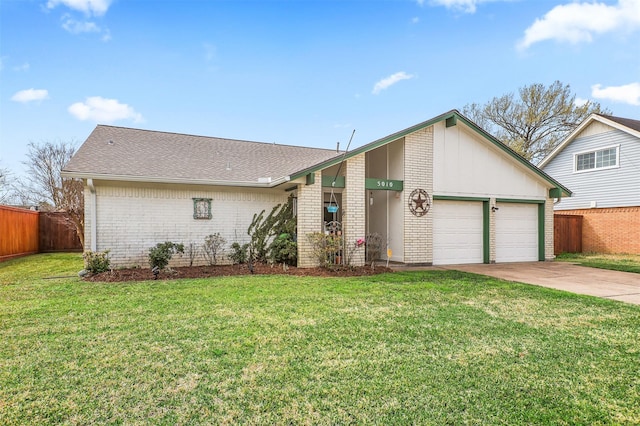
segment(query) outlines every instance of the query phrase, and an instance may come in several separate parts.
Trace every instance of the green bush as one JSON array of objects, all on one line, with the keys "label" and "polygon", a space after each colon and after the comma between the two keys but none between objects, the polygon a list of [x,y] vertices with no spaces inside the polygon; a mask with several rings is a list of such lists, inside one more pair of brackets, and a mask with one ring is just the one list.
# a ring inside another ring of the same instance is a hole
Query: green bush
[{"label": "green bush", "polygon": [[286,264],[291,266],[295,266],[297,262],[297,244],[291,234],[287,233],[283,233],[276,237],[270,246],[270,254],[272,262]]},{"label": "green bush", "polygon": [[177,253],[184,253],[184,245],[180,243],[175,243],[169,241],[162,243],[158,243],[156,246],[149,249],[149,261],[151,268],[164,269],[168,264],[173,255]]},{"label": "green bush", "polygon": [[95,274],[108,271],[110,270],[110,260],[108,256],[110,250],[106,250],[102,252],[85,251],[83,255],[85,270],[90,273]]},{"label": "green bush", "polygon": [[[291,195],[285,204],[279,204],[272,208],[269,214],[265,218],[265,210],[255,214],[247,232],[251,239],[249,247],[249,251],[253,258],[247,260],[254,260],[257,262],[264,262],[274,259],[274,244],[281,246],[283,242],[274,237],[286,234],[291,236],[295,235],[296,226],[297,220],[293,213],[293,198]],[[278,250],[286,250],[288,253],[295,244],[295,237],[290,237],[285,247],[279,247]],[[297,260],[288,260],[294,264]],[[290,257],[288,254],[283,256]]]},{"label": "green bush", "polygon": [[247,263],[248,259],[248,253],[247,255],[249,244],[245,244],[241,245],[237,242],[233,242],[230,247],[232,251],[229,255],[229,259],[235,264],[243,264]]}]

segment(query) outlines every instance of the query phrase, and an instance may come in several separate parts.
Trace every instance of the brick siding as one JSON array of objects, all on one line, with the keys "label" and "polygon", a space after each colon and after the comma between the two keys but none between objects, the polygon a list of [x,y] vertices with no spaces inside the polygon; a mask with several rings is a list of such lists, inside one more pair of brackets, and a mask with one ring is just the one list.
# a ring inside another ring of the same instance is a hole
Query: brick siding
[{"label": "brick siding", "polygon": [[548,261],[555,259],[554,248],[554,220],[553,199],[548,198],[545,203],[545,237],[545,260]]},{"label": "brick siding", "polygon": [[311,243],[309,241],[307,235],[311,233],[322,231],[323,198],[321,179],[321,172],[315,172],[315,183],[310,185],[302,184],[298,185],[298,189],[297,193],[298,199],[297,206],[298,266],[304,268],[319,266],[313,256]]},{"label": "brick siding", "polygon": [[582,244],[583,252],[608,253],[619,253],[640,254],[640,206],[634,207],[568,210],[554,211],[558,215],[583,215],[582,236]]},{"label": "brick siding", "polygon": [[[433,125],[410,134],[405,137],[405,148],[404,195],[407,203],[410,193],[415,189],[420,188],[425,190],[431,198],[433,194]],[[413,215],[407,206],[404,210],[404,263],[424,263],[431,264],[433,260],[433,217],[432,212],[420,217]]]},{"label": "brick siding", "polygon": [[[348,256],[350,250],[359,238],[364,238],[366,231],[366,215],[365,206],[366,202],[365,185],[365,153],[347,159],[345,172],[346,180],[346,185],[343,195],[343,202],[344,206],[343,217],[343,228],[346,251],[345,256]],[[354,250],[351,260],[351,264],[355,266],[360,266],[364,264],[364,246]]]},{"label": "brick siding", "polygon": [[[286,202],[288,194],[280,191],[262,191],[248,188],[204,189],[189,186],[179,187],[165,185],[138,187],[96,185],[98,230],[97,237],[97,251],[110,250],[111,265],[115,267],[134,266],[148,267],[148,249],[160,242],[169,241],[187,244],[192,241],[200,248],[206,236],[219,232],[227,241],[224,251],[229,252],[229,246],[234,242],[245,243],[249,241],[247,230],[255,214],[265,209],[267,215],[275,205]],[[212,220],[193,219],[193,198],[212,198]],[[186,253],[171,260],[170,266],[184,266],[189,264],[189,258]],[[85,234],[89,243],[91,234],[90,227],[95,225],[89,219],[85,223]],[[199,264],[207,264],[201,252],[194,263]],[[90,216],[91,202],[87,206],[87,220]],[[87,201],[91,201],[87,194]]]}]

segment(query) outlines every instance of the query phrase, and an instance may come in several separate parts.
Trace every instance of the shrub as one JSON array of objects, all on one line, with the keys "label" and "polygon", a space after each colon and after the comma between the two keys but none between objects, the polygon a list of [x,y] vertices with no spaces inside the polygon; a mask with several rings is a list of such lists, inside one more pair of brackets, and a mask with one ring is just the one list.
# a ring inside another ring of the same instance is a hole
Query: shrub
[{"label": "shrub", "polygon": [[247,263],[248,257],[248,253],[247,255],[249,244],[245,244],[241,245],[237,242],[235,242],[230,246],[232,251],[229,255],[229,259],[235,264],[243,264]]},{"label": "shrub", "polygon": [[323,234],[319,232],[307,234],[307,238],[311,244],[312,251],[312,255],[320,267],[329,268],[334,268],[336,255],[342,250],[342,238],[339,236]]},{"label": "shrub", "polygon": [[[251,240],[249,247],[249,251],[252,255],[249,260],[254,260],[258,262],[265,262],[269,259],[273,259],[273,244],[280,244],[283,242],[276,242],[277,238],[272,237],[288,234],[290,235],[290,242],[295,243],[296,218],[293,213],[293,198],[291,195],[285,204],[279,204],[272,208],[269,214],[265,217],[265,209],[258,213],[254,214],[252,222],[247,230],[247,234],[250,236]],[[291,248],[289,243],[287,250]]]},{"label": "shrub", "polygon": [[275,263],[281,263],[292,266],[295,266],[297,262],[297,244],[291,234],[287,233],[283,233],[276,237],[270,247],[270,252],[271,260]]},{"label": "shrub", "polygon": [[110,260],[108,256],[110,250],[106,250],[102,252],[87,251],[83,253],[83,257],[85,266],[85,270],[90,273],[95,274],[103,272],[110,270]]},{"label": "shrub", "polygon": [[226,243],[226,239],[221,236],[220,233],[216,233],[207,236],[203,245],[203,253],[208,262],[209,265],[216,265],[219,254]]},{"label": "shrub", "polygon": [[149,261],[151,268],[164,269],[168,264],[173,255],[177,253],[184,253],[184,245],[180,243],[175,243],[169,241],[162,243],[158,243],[156,246],[149,249]]}]

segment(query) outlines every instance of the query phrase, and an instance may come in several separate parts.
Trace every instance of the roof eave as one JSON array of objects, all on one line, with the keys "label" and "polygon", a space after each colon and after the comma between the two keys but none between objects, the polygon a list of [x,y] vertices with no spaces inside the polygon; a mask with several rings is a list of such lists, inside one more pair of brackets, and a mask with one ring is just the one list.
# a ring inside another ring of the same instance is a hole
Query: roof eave
[{"label": "roof eave", "polygon": [[195,179],[173,178],[161,177],[141,176],[119,175],[67,171],[63,170],[61,176],[67,178],[88,179],[112,181],[127,182],[161,183],[168,184],[198,185],[215,186],[240,187],[267,188],[273,188],[289,181],[291,176],[286,176],[271,180],[268,182],[246,181],[235,181],[217,180]]},{"label": "roof eave", "polygon": [[349,152],[340,154],[340,155],[302,170],[295,172],[290,175],[292,180],[302,177],[310,173],[330,167],[356,155],[369,151],[378,147],[399,139],[414,132],[430,126],[438,122],[457,115],[457,110],[452,110],[443,114],[400,131],[366,144]]},{"label": "roof eave", "polygon": [[562,151],[572,140],[590,124],[595,120],[596,120],[600,117],[597,114],[593,113],[588,117],[569,134],[549,155],[541,160],[538,167],[541,168],[547,165],[552,159],[556,157],[558,153]]},{"label": "roof eave", "polygon": [[545,166],[563,150],[568,145],[589,125],[594,121],[598,121],[611,127],[630,134],[640,139],[640,132],[639,132],[613,120],[596,113],[593,113],[588,117],[565,138],[551,153],[540,162],[539,167],[541,168]]},{"label": "roof eave", "polygon": [[482,135],[496,146],[526,167],[552,186],[561,190],[563,196],[571,197],[572,193],[573,192],[538,167],[520,155],[508,146],[500,141],[480,127],[456,111],[457,118],[463,121],[467,125]]},{"label": "roof eave", "polygon": [[327,168],[339,163],[344,159],[347,159],[359,154],[376,148],[406,136],[407,135],[440,122],[454,117],[461,121],[512,157],[552,186],[561,190],[563,195],[570,197],[572,192],[553,178],[521,156],[461,114],[459,111],[454,109],[433,118],[377,140],[358,148],[343,155],[338,156],[297,172],[290,174],[292,180],[302,177],[310,173]]}]

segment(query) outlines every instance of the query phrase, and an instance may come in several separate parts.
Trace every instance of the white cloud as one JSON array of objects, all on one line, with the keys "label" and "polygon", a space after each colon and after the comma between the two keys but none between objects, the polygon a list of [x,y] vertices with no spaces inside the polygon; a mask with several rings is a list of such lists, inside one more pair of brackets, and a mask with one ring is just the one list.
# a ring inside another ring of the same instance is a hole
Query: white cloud
[{"label": "white cloud", "polygon": [[411,20],[412,25],[413,24],[416,24],[420,22],[420,18],[418,17],[413,17]]},{"label": "white cloud", "polygon": [[88,16],[92,15],[97,16],[101,16],[105,14],[113,0],[48,0],[47,4],[47,8],[52,9],[61,4],[68,7],[68,8],[83,12]]},{"label": "white cloud", "polygon": [[69,14],[62,15],[62,28],[68,32],[72,34],[93,33],[102,34],[101,41],[109,41],[111,38],[110,32],[107,28],[103,28],[99,26],[94,22],[88,21],[79,21],[72,18]]},{"label": "white cloud", "polygon": [[[440,6],[444,6],[450,9],[459,10],[466,13],[475,13],[478,5],[482,3],[485,3],[493,1],[510,1],[508,0],[430,0],[430,4]],[[424,4],[425,0],[416,0],[421,7]]]},{"label": "white cloud", "polygon": [[108,99],[97,96],[86,98],[85,102],[78,102],[71,105],[68,109],[69,113],[81,121],[90,120],[108,123],[119,120],[124,120],[129,119],[138,122],[144,121],[142,115],[126,104],[121,103],[115,99]]},{"label": "white cloud", "polygon": [[375,95],[379,94],[381,91],[386,89],[402,80],[407,80],[412,78],[415,76],[405,73],[403,70],[402,72],[398,72],[375,83],[372,93]]},{"label": "white cloud", "polygon": [[545,14],[543,18],[537,19],[530,27],[526,29],[524,37],[518,44],[518,49],[525,49],[534,44],[546,40],[555,40],[576,44],[582,42],[591,42],[594,35],[615,31],[632,31],[640,29],[640,2],[636,0],[619,0],[618,5],[610,5],[592,2],[572,3],[555,7]]},{"label": "white cloud", "polygon": [[101,28],[93,22],[85,21],[83,22],[74,20],[67,15],[63,19],[62,27],[71,34],[90,33],[92,32],[97,33],[101,32]]},{"label": "white cloud", "polygon": [[612,86],[603,88],[601,84],[596,84],[591,87],[592,91],[592,96],[597,99],[604,99],[616,102],[626,103],[631,105],[640,106],[640,83],[636,82],[620,86]]},{"label": "white cloud", "polygon": [[42,89],[36,89],[30,88],[32,89],[28,89],[19,91],[12,96],[11,100],[17,102],[26,103],[34,101],[41,101],[48,98],[48,90]]},{"label": "white cloud", "polygon": [[30,68],[30,64],[28,63],[23,63],[22,65],[13,67],[13,70],[19,72],[25,72],[29,70]]}]

